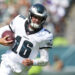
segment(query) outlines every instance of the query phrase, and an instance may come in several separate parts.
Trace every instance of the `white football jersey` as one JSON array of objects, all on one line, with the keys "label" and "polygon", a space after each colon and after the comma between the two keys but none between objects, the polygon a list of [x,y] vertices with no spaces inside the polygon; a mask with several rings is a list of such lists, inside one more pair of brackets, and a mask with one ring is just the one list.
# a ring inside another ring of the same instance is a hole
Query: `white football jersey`
[{"label": "white football jersey", "polygon": [[47,47],[47,45],[50,41],[50,43],[49,47],[52,46],[52,40],[53,38],[52,33],[49,32],[45,29],[43,29],[36,33],[29,35],[26,33],[25,26],[25,22],[27,19],[26,17],[26,19],[21,15],[17,16],[12,22],[11,21],[10,28],[15,34],[16,39],[15,42],[14,46],[12,47],[12,51],[19,55],[20,57],[24,58],[28,58],[32,59],[36,58],[37,55],[40,47],[41,48]]},{"label": "white football jersey", "polygon": [[[37,57],[39,51],[41,54],[41,56],[46,56],[47,60],[48,59],[48,55],[45,51],[41,52],[43,48],[48,48],[52,47],[52,42],[53,36],[51,32],[49,32],[45,29],[44,28],[40,30],[40,31],[33,34],[29,34],[29,36],[26,31],[26,25],[25,27],[27,19],[26,17],[26,20],[23,16],[19,15],[9,24],[11,25],[7,26],[6,26],[0,29],[1,33],[0,31],[0,34],[2,34],[2,32],[6,30],[10,30],[14,32],[15,34],[15,42],[11,48],[12,49],[7,52],[7,54],[6,52],[7,56],[5,56],[11,60],[13,60],[13,62],[23,63],[22,62],[22,60],[26,58],[29,58],[35,61],[36,56]],[[4,55],[3,57],[5,57]]]}]

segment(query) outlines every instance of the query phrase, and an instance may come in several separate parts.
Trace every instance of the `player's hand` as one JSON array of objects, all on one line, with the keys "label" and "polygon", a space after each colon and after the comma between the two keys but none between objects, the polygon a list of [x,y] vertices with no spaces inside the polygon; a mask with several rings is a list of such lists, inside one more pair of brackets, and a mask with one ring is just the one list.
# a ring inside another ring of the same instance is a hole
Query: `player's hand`
[{"label": "player's hand", "polygon": [[7,41],[6,39],[10,36],[8,35],[2,38],[0,38],[0,44],[7,46],[10,46],[13,42],[13,40]]},{"label": "player's hand", "polygon": [[27,58],[28,59],[24,59],[22,62],[23,65],[25,66],[29,66],[33,65],[33,61],[32,60]]}]

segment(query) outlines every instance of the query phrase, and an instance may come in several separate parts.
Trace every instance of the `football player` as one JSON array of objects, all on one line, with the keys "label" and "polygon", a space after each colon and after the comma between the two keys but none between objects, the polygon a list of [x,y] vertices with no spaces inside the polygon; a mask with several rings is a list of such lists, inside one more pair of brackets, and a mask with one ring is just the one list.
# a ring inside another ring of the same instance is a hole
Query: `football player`
[{"label": "football player", "polygon": [[[0,70],[0,75],[14,75],[16,74],[21,75],[25,75],[30,67],[33,65],[41,65],[43,66],[47,64],[48,62],[48,53],[46,49],[51,48],[52,46],[53,34],[47,30],[43,28],[43,26],[46,20],[47,16],[47,12],[45,8],[42,4],[35,4],[29,9],[29,13],[27,18],[23,17],[25,16],[19,15],[15,18],[13,20],[10,24],[10,25],[5,26],[1,28],[0,29],[0,37],[1,37],[2,33],[6,30],[12,30],[10,31],[14,32],[15,37],[15,41],[12,45],[10,50],[9,50],[4,54],[3,54],[1,59],[2,59]],[[11,46],[10,45],[13,41],[14,40],[8,41],[6,41],[6,39],[8,36],[8,35],[3,38],[1,38],[0,39],[0,44],[7,46]],[[36,58],[39,52],[40,53],[40,57],[41,58],[37,59]]]}]

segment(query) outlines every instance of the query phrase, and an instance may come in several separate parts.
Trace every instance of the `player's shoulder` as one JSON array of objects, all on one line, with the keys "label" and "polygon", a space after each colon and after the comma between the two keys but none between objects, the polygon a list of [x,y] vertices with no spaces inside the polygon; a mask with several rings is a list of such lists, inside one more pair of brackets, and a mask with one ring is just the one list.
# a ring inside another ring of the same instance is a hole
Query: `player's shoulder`
[{"label": "player's shoulder", "polygon": [[53,35],[52,32],[48,31],[47,29],[43,28],[43,29],[39,31],[37,35],[38,37],[42,37],[43,40],[52,39],[53,39]]},{"label": "player's shoulder", "polygon": [[[11,29],[22,26],[25,22],[26,19],[25,16],[21,15],[17,15],[10,23],[10,25],[9,25]],[[20,24],[21,24],[21,25],[20,26]]]},{"label": "player's shoulder", "polygon": [[25,21],[26,17],[25,19],[25,16],[21,15],[17,15],[12,21],[13,23],[22,22],[20,21]]},{"label": "player's shoulder", "polygon": [[25,20],[26,18],[26,17],[22,15],[18,15],[13,19],[18,20],[16,19]]},{"label": "player's shoulder", "polygon": [[21,15],[17,15],[11,22],[10,24],[12,25],[16,25],[17,23],[17,25],[21,23],[24,23],[26,19],[25,16]]},{"label": "player's shoulder", "polygon": [[52,33],[48,30],[44,28],[41,30],[46,33],[50,34]]},{"label": "player's shoulder", "polygon": [[51,34],[53,33],[48,30],[44,28],[42,30],[41,29],[39,33],[41,33],[41,35],[49,35],[49,36],[54,34]]}]

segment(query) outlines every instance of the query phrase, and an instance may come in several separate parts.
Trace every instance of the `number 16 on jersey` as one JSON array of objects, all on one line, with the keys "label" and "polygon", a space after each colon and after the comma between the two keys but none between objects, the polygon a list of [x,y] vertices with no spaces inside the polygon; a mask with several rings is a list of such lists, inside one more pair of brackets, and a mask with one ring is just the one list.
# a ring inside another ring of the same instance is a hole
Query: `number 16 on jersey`
[{"label": "number 16 on jersey", "polygon": [[[24,41],[23,42],[23,43],[20,49],[19,54],[21,57],[28,58],[32,50],[30,49],[34,46],[33,45],[30,41],[26,40]],[[17,36],[15,40],[16,40],[13,48],[12,47],[12,51],[16,53],[17,55],[18,51],[17,53],[18,47],[20,45],[21,41],[21,37],[19,36]]]}]

